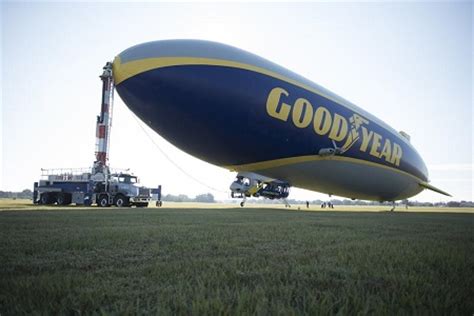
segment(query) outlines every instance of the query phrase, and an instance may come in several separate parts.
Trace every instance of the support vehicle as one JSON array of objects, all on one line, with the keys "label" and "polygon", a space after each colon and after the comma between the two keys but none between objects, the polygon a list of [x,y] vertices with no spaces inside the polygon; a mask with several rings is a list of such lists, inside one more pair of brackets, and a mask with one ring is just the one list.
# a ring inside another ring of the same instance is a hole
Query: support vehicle
[{"label": "support vehicle", "polygon": [[42,169],[42,175],[40,180],[34,183],[33,200],[34,204],[50,205],[54,204],[61,205],[68,205],[72,203],[79,205],[96,205],[102,207],[114,205],[120,207],[132,206],[143,207],[148,205],[152,200],[158,206],[162,206],[161,197],[161,184],[156,188],[148,188],[139,186],[137,177],[127,171],[111,170],[108,165],[109,155],[110,134],[112,123],[113,97],[114,85],[112,65],[109,61],[105,66],[100,77],[103,83],[102,94],[101,111],[96,123],[96,160],[91,168],[79,169]]}]

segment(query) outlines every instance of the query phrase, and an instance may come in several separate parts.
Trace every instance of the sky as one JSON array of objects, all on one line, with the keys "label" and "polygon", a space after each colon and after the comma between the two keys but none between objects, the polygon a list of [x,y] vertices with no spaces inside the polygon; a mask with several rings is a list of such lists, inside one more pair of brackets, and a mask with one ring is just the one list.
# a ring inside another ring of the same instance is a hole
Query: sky
[{"label": "sky", "polygon": [[[67,168],[90,167],[94,159],[95,121],[100,109],[101,83],[99,77],[103,65],[127,48],[143,42],[167,39],[205,39],[232,45],[266,58],[311,80],[365,109],[397,130],[403,130],[411,136],[411,142],[427,164],[432,184],[452,194],[452,199],[426,190],[411,200],[424,201],[473,200],[473,76],[472,69],[473,47],[473,4],[469,2],[431,3],[427,2],[345,3],[129,3],[125,2],[85,3],[1,2],[1,68],[0,190],[16,191],[30,188],[39,178],[42,168]],[[139,121],[116,94],[110,150],[110,166],[118,168],[129,168],[140,177],[141,184],[151,186],[162,184],[164,194],[186,194],[190,196],[210,192],[220,199],[229,198],[228,188],[236,173],[203,162],[177,149]],[[293,188],[290,198],[309,200],[328,198],[324,194]]]}]

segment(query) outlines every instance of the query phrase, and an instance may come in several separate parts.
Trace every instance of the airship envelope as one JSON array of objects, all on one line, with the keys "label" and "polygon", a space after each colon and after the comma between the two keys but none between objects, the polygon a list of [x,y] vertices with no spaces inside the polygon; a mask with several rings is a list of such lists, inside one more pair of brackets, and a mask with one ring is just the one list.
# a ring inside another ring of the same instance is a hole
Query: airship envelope
[{"label": "airship envelope", "polygon": [[250,172],[285,181],[293,186],[351,198],[385,201],[391,201],[411,197],[426,188],[445,194],[446,193],[428,184],[428,173],[425,164],[406,134],[401,134],[371,114],[324,88],[272,62],[232,46],[201,40],[163,40],[136,45],[120,53],[113,62],[113,72],[117,92],[129,108],[151,128],[177,147],[198,158],[230,170]]}]

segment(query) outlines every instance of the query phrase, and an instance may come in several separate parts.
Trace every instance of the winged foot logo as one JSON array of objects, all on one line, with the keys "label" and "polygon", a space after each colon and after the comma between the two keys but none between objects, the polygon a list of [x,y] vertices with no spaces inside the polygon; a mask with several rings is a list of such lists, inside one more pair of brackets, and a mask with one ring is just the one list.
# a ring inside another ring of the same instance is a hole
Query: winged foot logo
[{"label": "winged foot logo", "polygon": [[287,122],[291,119],[294,126],[301,129],[312,128],[315,134],[319,136],[327,137],[339,144],[343,154],[357,144],[360,151],[377,158],[382,159],[391,164],[399,166],[403,154],[401,146],[395,142],[369,129],[370,124],[369,120],[355,113],[348,118],[334,112],[329,111],[326,107],[320,106],[315,109],[313,105],[305,98],[297,98],[293,104],[284,103],[284,99],[289,97],[289,92],[282,88],[276,87],[271,90],[268,95],[266,105],[266,110],[268,115],[275,119]]}]

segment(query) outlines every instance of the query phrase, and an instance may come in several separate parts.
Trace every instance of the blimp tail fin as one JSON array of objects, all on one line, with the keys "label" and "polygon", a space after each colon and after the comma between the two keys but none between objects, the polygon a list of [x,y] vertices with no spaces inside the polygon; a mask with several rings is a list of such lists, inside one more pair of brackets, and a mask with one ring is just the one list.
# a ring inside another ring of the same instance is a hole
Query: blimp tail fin
[{"label": "blimp tail fin", "polygon": [[444,191],[433,186],[426,182],[421,182],[418,184],[422,187],[444,195],[449,196],[451,197],[452,196],[448,193]]}]

